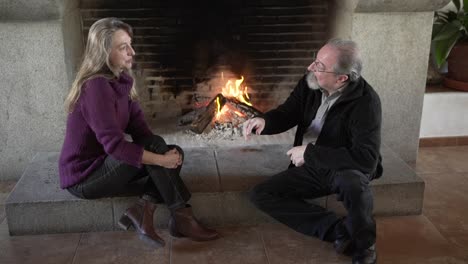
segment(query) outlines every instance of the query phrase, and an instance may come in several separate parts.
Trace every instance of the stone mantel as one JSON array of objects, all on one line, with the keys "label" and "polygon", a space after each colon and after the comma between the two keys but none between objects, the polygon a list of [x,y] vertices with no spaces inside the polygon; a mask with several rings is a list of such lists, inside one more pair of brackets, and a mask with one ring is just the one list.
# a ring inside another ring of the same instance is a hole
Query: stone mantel
[{"label": "stone mantel", "polygon": [[347,2],[353,2],[354,7],[352,10],[357,13],[364,13],[387,12],[428,12],[437,10],[443,7],[448,4],[452,0],[410,0],[412,1],[404,0],[352,0]]},{"label": "stone mantel", "polygon": [[[0,0],[0,21],[39,21],[60,19],[67,15],[72,10],[78,8],[80,0],[36,0],[32,1],[28,0]],[[448,4],[452,0],[413,0],[409,1],[405,0],[346,0],[348,1],[336,0],[337,6],[344,5],[348,7],[347,9],[357,13],[393,12],[425,12],[438,10]]]},{"label": "stone mantel", "polygon": [[0,21],[42,21],[62,19],[71,11],[78,8],[80,0],[9,0],[0,0]]}]

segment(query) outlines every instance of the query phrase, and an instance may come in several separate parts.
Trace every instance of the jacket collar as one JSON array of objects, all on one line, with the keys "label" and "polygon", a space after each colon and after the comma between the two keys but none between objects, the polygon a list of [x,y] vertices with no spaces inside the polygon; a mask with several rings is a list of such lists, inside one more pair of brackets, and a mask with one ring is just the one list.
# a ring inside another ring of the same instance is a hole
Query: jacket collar
[{"label": "jacket collar", "polygon": [[343,90],[342,94],[335,104],[342,102],[351,101],[362,96],[364,92],[364,87],[368,85],[366,81],[365,81],[363,77],[359,77],[359,79],[353,82],[350,82],[347,87]]}]

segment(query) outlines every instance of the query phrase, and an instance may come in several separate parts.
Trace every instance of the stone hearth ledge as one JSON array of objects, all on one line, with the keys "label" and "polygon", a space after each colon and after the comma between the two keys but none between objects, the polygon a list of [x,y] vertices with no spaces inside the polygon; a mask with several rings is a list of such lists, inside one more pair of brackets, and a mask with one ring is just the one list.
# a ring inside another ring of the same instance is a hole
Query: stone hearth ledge
[{"label": "stone hearth ledge", "polygon": [[[195,213],[201,221],[211,226],[250,225],[274,220],[259,211],[249,202],[247,192],[254,185],[287,168],[289,163],[285,153],[290,145],[264,145],[256,146],[221,148],[197,147],[185,149],[186,159],[181,175],[193,195],[190,203],[193,204]],[[85,200],[77,198],[59,187],[58,168],[57,169],[58,152],[41,152],[36,155],[6,200],[5,206],[7,221],[11,235],[76,232],[85,232],[114,230],[118,229],[117,221],[126,208],[136,200],[136,196]],[[375,215],[404,215],[421,213],[424,189],[424,182],[399,158],[388,147],[383,147],[382,151],[384,159],[384,174],[382,178],[371,183],[375,199]],[[343,209],[336,199],[334,194],[317,200],[310,201],[343,213]],[[160,227],[166,227],[169,215],[167,208],[163,204],[157,208],[154,221]]]}]

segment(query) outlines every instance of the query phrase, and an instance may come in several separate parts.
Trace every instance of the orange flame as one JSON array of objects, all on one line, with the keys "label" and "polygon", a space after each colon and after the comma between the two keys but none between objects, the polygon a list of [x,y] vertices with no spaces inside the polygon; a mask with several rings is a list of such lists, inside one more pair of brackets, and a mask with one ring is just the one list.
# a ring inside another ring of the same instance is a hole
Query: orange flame
[{"label": "orange flame", "polygon": [[216,119],[219,119],[221,115],[221,111],[220,106],[219,97],[217,97],[216,100],[217,108]]},{"label": "orange flame", "polygon": [[[226,97],[236,98],[239,101],[247,105],[252,106],[248,93],[248,89],[246,85],[243,89],[241,86],[244,80],[244,76],[241,76],[241,79],[233,80],[228,80],[225,85],[222,89],[222,95]],[[228,111],[226,107],[221,108],[219,101],[219,96],[216,99],[217,108],[216,113],[216,120],[220,120],[220,119],[226,111]],[[232,111],[237,115],[241,117],[245,117],[246,115],[238,111]],[[224,82],[224,74],[225,73],[221,72],[221,78]]]},{"label": "orange flame", "polygon": [[[241,76],[241,79],[238,79],[233,82],[233,80],[228,80],[226,84],[222,89],[222,92],[223,96],[228,97],[233,97],[240,101],[241,102],[247,104],[245,105],[253,106],[250,102],[249,97],[247,91],[247,87],[245,87],[242,91],[241,85],[244,80],[244,76]],[[223,78],[225,77],[222,74]]]}]

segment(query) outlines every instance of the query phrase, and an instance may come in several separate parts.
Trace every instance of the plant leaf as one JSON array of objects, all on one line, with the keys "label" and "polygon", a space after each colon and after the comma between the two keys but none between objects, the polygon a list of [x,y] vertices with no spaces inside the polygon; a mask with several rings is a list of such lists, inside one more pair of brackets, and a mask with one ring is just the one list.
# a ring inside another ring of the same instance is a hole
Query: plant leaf
[{"label": "plant leaf", "polygon": [[441,31],[444,26],[444,25],[439,23],[435,23],[434,25],[433,23],[432,35],[431,35],[433,40]]},{"label": "plant leaf", "polygon": [[463,0],[463,7],[465,15],[467,12],[468,14],[468,0]]},{"label": "plant leaf", "polygon": [[455,35],[459,33],[460,29],[460,27],[453,24],[453,23],[449,23],[444,25],[443,26],[439,31],[433,38],[432,40],[435,41],[439,41],[449,39],[453,37]]},{"label": "plant leaf", "polygon": [[468,27],[468,13],[467,13],[463,15],[462,15],[460,19],[460,20],[462,24],[465,28],[466,30]]},{"label": "plant leaf", "polygon": [[450,38],[437,41],[434,42],[434,54],[436,61],[437,66],[440,68],[445,62],[451,50],[460,37],[462,32],[458,31],[457,30],[457,34],[455,34],[451,37]]}]

